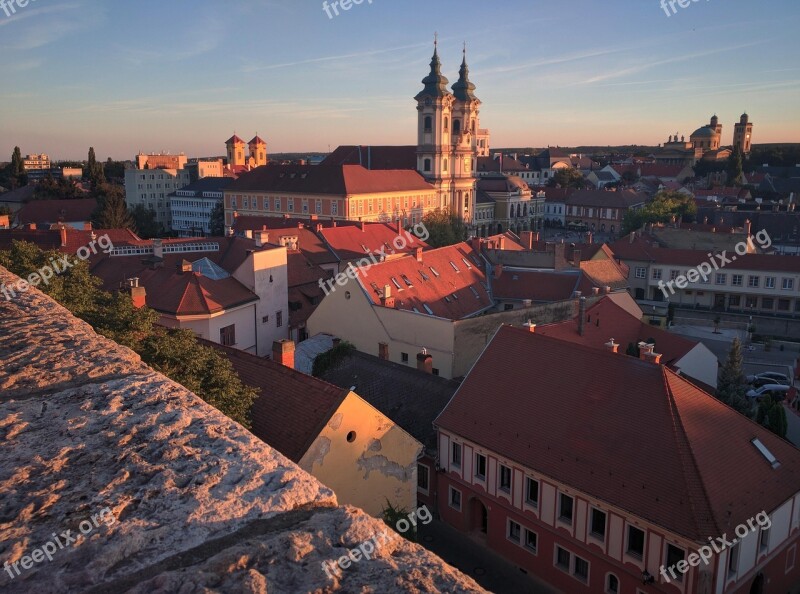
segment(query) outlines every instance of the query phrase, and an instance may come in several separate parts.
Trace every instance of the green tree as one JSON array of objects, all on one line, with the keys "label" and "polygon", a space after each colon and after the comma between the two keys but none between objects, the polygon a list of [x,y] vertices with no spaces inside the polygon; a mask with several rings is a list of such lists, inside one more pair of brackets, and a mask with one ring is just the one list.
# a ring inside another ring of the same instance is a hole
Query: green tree
[{"label": "green tree", "polygon": [[569,167],[556,170],[556,171],[548,182],[549,187],[573,188],[582,189],[585,187],[585,181],[583,176],[576,168]]},{"label": "green tree", "polygon": [[94,148],[90,146],[88,154],[87,165],[85,175],[90,181],[93,189],[106,182],[102,164],[98,163],[96,159]]},{"label": "green tree", "polygon": [[162,225],[156,221],[156,213],[152,208],[148,208],[141,204],[137,204],[130,212],[134,222],[134,227],[138,235],[145,239],[153,238],[162,235],[164,231]]},{"label": "green tree", "polygon": [[214,207],[210,215],[210,236],[216,237],[225,236],[224,204],[220,201]]},{"label": "green tree", "polygon": [[134,221],[126,206],[123,187],[104,183],[96,187],[93,193],[99,203],[93,217],[93,223],[96,228],[105,229],[113,229],[134,228]]},{"label": "green tree", "polygon": [[422,221],[430,235],[427,242],[431,247],[437,248],[452,245],[464,241],[467,235],[467,230],[462,220],[456,215],[449,212],[448,210],[437,209],[424,216]]},{"label": "green tree", "polygon": [[624,216],[622,226],[624,235],[651,223],[660,223],[664,224],[679,220],[686,222],[695,221],[697,210],[696,204],[691,196],[679,192],[669,191],[662,191],[657,194],[654,199],[641,208],[635,210],[629,209]]},{"label": "green tree", "polygon": [[399,532],[397,528],[398,522],[404,519],[408,522],[410,514],[405,508],[393,505],[387,498],[386,502],[386,506],[382,511],[382,515],[384,522],[396,532],[408,540],[416,542],[417,532],[416,524],[411,525],[409,530],[405,532]]},{"label": "green tree", "polygon": [[727,186],[741,185],[743,181],[743,170],[742,155],[738,145],[731,154],[728,161],[726,170],[727,174]]},{"label": "green tree", "polygon": [[24,162],[22,158],[20,148],[17,146],[13,149],[11,162],[7,171],[6,176],[10,182],[12,189],[27,184],[27,175],[25,171]]},{"label": "green tree", "polygon": [[[38,285],[40,289],[89,324],[99,333],[135,351],[145,363],[189,389],[232,419],[246,427],[250,428],[250,410],[258,394],[257,390],[242,383],[228,359],[212,348],[199,344],[192,331],[181,329],[170,329],[157,325],[160,315],[147,307],[137,309],[124,293],[111,294],[100,289],[101,281],[89,272],[87,261],[77,261],[74,266],[53,277],[47,285]],[[42,251],[32,243],[13,241],[10,251],[0,251],[0,264],[21,277],[61,259],[63,255],[56,251]]]},{"label": "green tree", "polygon": [[770,397],[764,397],[759,404],[756,415],[756,421],[767,428],[774,433],[783,438],[786,438],[788,427],[788,422],[786,412],[782,403],[777,401]]},{"label": "green tree", "polygon": [[740,342],[737,337],[733,342],[726,361],[720,372],[716,394],[718,399],[748,417],[752,415],[752,406],[747,397],[747,384],[743,369],[743,359]]},{"label": "green tree", "polygon": [[55,179],[51,176],[47,174],[40,182],[36,184],[32,199],[37,200],[50,199],[54,200],[67,199],[77,199],[86,197],[82,190],[76,184],[73,180],[61,178]]},{"label": "green tree", "polygon": [[111,157],[109,157],[104,166],[104,175],[107,180],[114,179],[124,180],[125,172],[125,166],[123,162],[119,161],[113,161]]}]

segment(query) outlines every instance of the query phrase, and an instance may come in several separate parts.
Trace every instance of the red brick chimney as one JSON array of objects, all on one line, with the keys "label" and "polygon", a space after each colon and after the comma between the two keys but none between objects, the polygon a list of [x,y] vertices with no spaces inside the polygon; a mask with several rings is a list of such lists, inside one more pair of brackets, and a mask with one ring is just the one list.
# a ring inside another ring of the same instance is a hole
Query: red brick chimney
[{"label": "red brick chimney", "polygon": [[416,247],[415,250],[415,255],[417,262],[421,263],[423,260],[423,251],[422,247]]},{"label": "red brick chimney", "polygon": [[426,349],[424,347],[421,352],[417,354],[417,369],[426,373],[432,374],[432,356],[428,354]]},{"label": "red brick chimney", "polygon": [[524,327],[526,327],[530,333],[535,333],[535,330],[537,325],[534,323],[529,319],[524,325]]},{"label": "red brick chimney", "polygon": [[506,239],[505,235],[501,235],[499,238],[498,245],[498,249],[500,250],[504,250],[505,248],[505,239]]},{"label": "red brick chimney", "polygon": [[[60,234],[61,245],[62,247],[67,245],[67,231],[66,226],[62,224],[59,228]],[[37,228],[33,224],[32,229],[33,229]]]},{"label": "red brick chimney", "polygon": [[272,354],[273,361],[289,368],[294,369],[295,355],[295,345],[293,341],[288,339],[273,341]]},{"label": "red brick chimney", "polygon": [[470,244],[472,248],[476,253],[480,254],[481,248],[481,238],[476,236],[477,237],[472,237],[470,240]]},{"label": "red brick chimney", "polygon": [[389,308],[395,308],[395,299],[392,295],[391,286],[389,285],[384,285],[383,293],[380,298],[380,302],[382,306]]},{"label": "red brick chimney", "polygon": [[751,221],[747,219],[744,224],[744,230],[745,234],[749,237],[751,233],[752,226]]},{"label": "red brick chimney", "polygon": [[611,338],[609,342],[604,345],[610,352],[614,353],[618,353],[619,344],[614,342],[614,338]]},{"label": "red brick chimney", "polygon": [[319,233],[323,230],[323,226],[321,223],[317,223],[316,228],[316,232]]},{"label": "red brick chimney", "polygon": [[139,286],[139,278],[131,278],[127,280],[128,286],[125,292],[131,296],[132,303],[137,309],[146,305],[146,291],[144,287]]},{"label": "red brick chimney", "polygon": [[655,345],[654,344],[650,344],[643,342],[639,342],[637,346],[638,346],[639,350],[639,356],[640,360],[647,361],[648,359],[648,355],[651,355],[653,353]]}]

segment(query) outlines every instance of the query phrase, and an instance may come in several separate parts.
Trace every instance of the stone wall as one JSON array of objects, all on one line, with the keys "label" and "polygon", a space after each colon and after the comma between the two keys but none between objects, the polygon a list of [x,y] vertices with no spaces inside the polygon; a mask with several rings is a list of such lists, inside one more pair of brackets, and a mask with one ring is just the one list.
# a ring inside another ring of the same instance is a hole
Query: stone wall
[{"label": "stone wall", "polygon": [[[476,583],[419,546],[394,535],[386,542],[379,538],[373,559],[355,562],[338,576],[324,572],[322,562],[338,559],[363,542],[378,537],[388,526],[353,507],[339,507],[332,491],[192,393],[146,366],[135,353],[95,334],[91,328],[33,288],[12,302],[0,297],[0,565],[0,592],[247,592],[280,593],[360,591],[393,592],[483,592]],[[16,282],[16,277],[0,267],[0,283]]]}]

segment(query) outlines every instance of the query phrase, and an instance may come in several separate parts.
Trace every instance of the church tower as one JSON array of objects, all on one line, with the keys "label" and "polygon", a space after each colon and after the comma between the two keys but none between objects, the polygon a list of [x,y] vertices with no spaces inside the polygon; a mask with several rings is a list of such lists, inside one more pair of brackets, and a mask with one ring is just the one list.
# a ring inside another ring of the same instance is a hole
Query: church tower
[{"label": "church tower", "polygon": [[250,154],[250,160],[253,167],[259,167],[267,164],[267,145],[265,141],[257,135],[248,143]]},{"label": "church tower", "polygon": [[737,146],[743,155],[749,154],[751,150],[752,138],[752,132],[753,124],[749,121],[749,117],[747,113],[743,113],[740,119],[740,122],[734,125],[734,131],[733,142],[734,150]]},{"label": "church tower", "polygon": [[479,119],[479,107],[481,103],[474,93],[476,87],[469,79],[469,71],[466,60],[466,43],[465,45],[458,80],[452,87],[455,100],[452,111],[453,165],[453,212],[457,212],[467,222],[472,221],[474,210],[474,200],[476,185]]},{"label": "church tower", "polygon": [[245,142],[235,134],[231,138],[226,141],[228,167],[238,166],[246,166],[245,147]]}]

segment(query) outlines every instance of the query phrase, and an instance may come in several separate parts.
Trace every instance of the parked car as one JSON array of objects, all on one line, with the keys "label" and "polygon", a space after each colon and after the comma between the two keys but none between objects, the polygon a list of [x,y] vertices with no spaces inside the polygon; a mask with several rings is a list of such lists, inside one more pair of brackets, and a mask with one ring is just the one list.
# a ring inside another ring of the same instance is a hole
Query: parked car
[{"label": "parked car", "polygon": [[785,385],[790,385],[791,383],[790,379],[784,374],[776,372],[764,372],[746,376],[747,382],[755,385],[756,381],[761,383],[758,385],[764,385],[765,380],[770,383]]},{"label": "parked car", "polygon": [[786,397],[787,394],[791,387],[789,386],[778,384],[767,384],[756,389],[752,389],[747,392],[747,397],[759,400],[768,395],[777,401],[783,401]]}]

